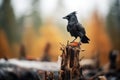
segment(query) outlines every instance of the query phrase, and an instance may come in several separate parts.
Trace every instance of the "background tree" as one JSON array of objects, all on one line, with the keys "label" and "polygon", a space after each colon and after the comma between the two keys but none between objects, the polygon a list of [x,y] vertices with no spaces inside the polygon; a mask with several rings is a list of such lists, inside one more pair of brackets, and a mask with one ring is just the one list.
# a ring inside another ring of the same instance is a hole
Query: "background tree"
[{"label": "background tree", "polygon": [[113,45],[113,49],[117,49],[120,50],[120,34],[119,36],[120,32],[120,1],[118,0],[113,0],[115,1],[111,4],[109,13],[107,17],[107,27],[109,35],[110,35],[111,41]]},{"label": "background tree", "polygon": [[31,14],[30,15],[32,19],[34,28],[37,33],[38,31],[38,30],[41,24],[41,18],[40,14],[39,7],[40,0],[33,0],[31,4]]},{"label": "background tree", "polygon": [[13,9],[10,1],[12,0],[3,0],[1,5],[0,8],[0,28],[4,30],[7,36],[7,38],[9,42],[10,43],[11,43],[15,42],[19,40],[18,32],[18,28],[16,24],[16,21]]}]

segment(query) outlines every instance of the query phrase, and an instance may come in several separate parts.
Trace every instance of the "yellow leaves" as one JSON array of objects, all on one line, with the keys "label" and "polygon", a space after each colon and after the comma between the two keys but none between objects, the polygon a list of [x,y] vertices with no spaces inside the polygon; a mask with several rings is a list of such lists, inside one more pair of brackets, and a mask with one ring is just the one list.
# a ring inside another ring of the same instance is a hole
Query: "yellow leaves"
[{"label": "yellow leaves", "polygon": [[8,42],[5,32],[1,29],[0,30],[0,57],[12,57],[14,55],[12,54],[11,53],[10,48]]}]

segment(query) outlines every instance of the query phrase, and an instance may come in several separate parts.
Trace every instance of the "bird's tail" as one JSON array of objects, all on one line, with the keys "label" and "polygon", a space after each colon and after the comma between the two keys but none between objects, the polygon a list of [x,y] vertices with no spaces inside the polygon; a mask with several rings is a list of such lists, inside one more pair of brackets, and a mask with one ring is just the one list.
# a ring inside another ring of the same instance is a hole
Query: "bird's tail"
[{"label": "bird's tail", "polygon": [[84,43],[89,43],[90,39],[85,35],[81,38],[81,42]]}]

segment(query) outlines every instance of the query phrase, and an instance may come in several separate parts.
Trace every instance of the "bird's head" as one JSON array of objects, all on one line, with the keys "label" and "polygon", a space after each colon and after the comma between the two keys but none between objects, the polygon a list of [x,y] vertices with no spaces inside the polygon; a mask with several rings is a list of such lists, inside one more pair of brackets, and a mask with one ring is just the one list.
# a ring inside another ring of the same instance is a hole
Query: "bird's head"
[{"label": "bird's head", "polygon": [[65,19],[69,20],[71,17],[76,16],[76,11],[73,12],[62,18]]},{"label": "bird's head", "polygon": [[69,19],[71,17],[76,15],[76,11],[73,12],[62,18],[65,19]]}]

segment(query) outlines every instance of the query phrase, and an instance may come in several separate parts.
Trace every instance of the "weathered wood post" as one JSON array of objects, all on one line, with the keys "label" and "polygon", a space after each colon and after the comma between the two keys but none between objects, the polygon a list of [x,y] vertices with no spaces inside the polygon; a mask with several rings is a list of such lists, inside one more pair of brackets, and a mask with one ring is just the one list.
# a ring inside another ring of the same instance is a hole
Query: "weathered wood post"
[{"label": "weathered wood post", "polygon": [[62,80],[79,80],[81,75],[80,70],[80,68],[79,59],[80,61],[79,57],[80,49],[80,45],[76,42],[72,43],[66,45],[68,46],[62,46],[61,51],[62,49],[62,55],[61,56],[62,58],[61,69],[63,72],[61,74]]}]

